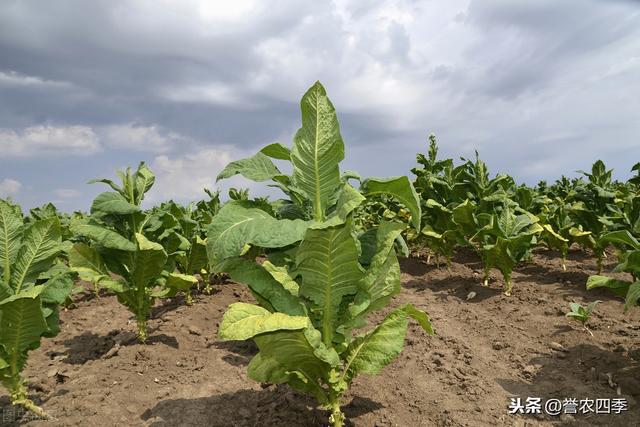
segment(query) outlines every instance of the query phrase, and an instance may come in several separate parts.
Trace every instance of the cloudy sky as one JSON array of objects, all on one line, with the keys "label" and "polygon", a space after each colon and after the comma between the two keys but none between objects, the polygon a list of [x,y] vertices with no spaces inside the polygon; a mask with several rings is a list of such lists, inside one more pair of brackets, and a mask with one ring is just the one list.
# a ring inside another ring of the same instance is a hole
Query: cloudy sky
[{"label": "cloudy sky", "polygon": [[616,169],[616,176],[625,179],[632,164],[640,160],[640,2],[617,0],[500,0],[408,1],[341,0],[331,1],[91,0],[3,0],[0,4],[0,197],[8,195],[28,207],[53,200],[63,210],[84,209],[102,188],[85,182],[94,177],[113,177],[115,170],[145,160],[159,176],[149,202],[172,198],[184,201],[202,198],[202,187],[215,187],[215,176],[228,161],[250,155],[262,146],[277,140],[289,144],[299,122],[298,98],[316,79],[323,82],[338,111],[348,156],[342,168],[359,170],[362,175],[405,175],[414,164],[416,151],[425,151],[427,134],[437,134],[443,156],[470,156],[477,148],[493,172],[508,172],[520,181],[531,183],[588,168],[597,157]]}]

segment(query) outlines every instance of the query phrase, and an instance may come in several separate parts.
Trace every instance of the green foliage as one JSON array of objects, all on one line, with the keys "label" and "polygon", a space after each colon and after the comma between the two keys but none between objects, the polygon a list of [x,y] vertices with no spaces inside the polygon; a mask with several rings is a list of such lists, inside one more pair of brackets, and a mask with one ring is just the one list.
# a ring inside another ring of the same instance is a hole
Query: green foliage
[{"label": "green foliage", "polygon": [[[72,222],[71,231],[88,240],[90,244],[76,243],[69,253],[70,265],[83,279],[116,293],[119,301],[134,314],[137,322],[139,339],[143,342],[147,339],[147,322],[151,308],[156,298],[171,296],[177,292],[187,290],[197,282],[195,277],[174,271],[179,259],[188,253],[190,242],[176,232],[176,227],[181,230],[197,227],[197,221],[180,217],[181,210],[174,204],[170,203],[158,212],[145,212],[141,207],[142,200],[155,181],[155,176],[142,162],[134,173],[129,169],[118,173],[122,181],[120,186],[107,179],[91,181],[108,184],[115,191],[102,193],[95,198],[91,210],[91,219]],[[150,235],[171,247],[170,256],[160,243],[150,240]]]},{"label": "green foliage", "polygon": [[615,267],[614,272],[625,272],[631,275],[631,281],[616,279],[600,275],[593,275],[588,278],[587,283],[587,289],[602,288],[608,288],[614,293],[625,298],[624,311],[626,312],[634,306],[640,305],[640,243],[628,230],[609,233],[602,237],[604,241],[614,243],[626,249],[620,256],[620,263]]},{"label": "green foliage", "polygon": [[56,215],[41,219],[25,221],[18,206],[13,205],[6,201],[0,199],[0,381],[7,390],[13,403],[18,404],[42,416],[47,415],[28,399],[26,385],[20,375],[28,359],[28,352],[38,348],[42,337],[53,337],[59,333],[59,320],[58,307],[65,301],[73,286],[73,274],[65,265],[56,262],[63,249],[60,223]]},{"label": "green foliage", "polygon": [[[346,182],[353,174],[340,177],[339,164],[344,154],[344,147],[335,111],[320,83],[316,83],[302,98],[302,128],[296,133],[292,150],[274,143],[249,160],[234,162],[223,171],[222,178],[238,173],[255,178],[258,170],[260,180],[271,180],[291,198],[277,203],[275,211],[258,202],[234,201],[224,206],[209,228],[208,253],[210,261],[237,281],[248,285],[259,304],[236,303],[229,307],[220,326],[220,337],[224,340],[254,339],[260,351],[252,360],[248,369],[249,376],[257,381],[288,384],[295,389],[312,395],[331,412],[331,424],[341,426],[344,420],[340,407],[342,397],[358,373],[376,374],[402,351],[409,318],[415,318],[428,333],[433,333],[428,315],[408,304],[391,311],[380,324],[367,332],[354,336],[354,331],[365,326],[368,315],[385,307],[400,290],[400,271],[394,243],[406,225],[396,222],[382,222],[366,231],[358,230],[354,223],[354,211],[369,197],[388,193],[408,209],[415,228],[419,230],[420,210],[417,195],[407,178],[373,179],[364,181],[360,192]],[[290,160],[294,171],[291,176],[283,175],[268,159]],[[249,260],[260,252],[269,259],[261,264]]]},{"label": "green foliage", "polygon": [[528,257],[533,246],[536,242],[536,237],[543,229],[538,223],[538,218],[527,212],[516,214],[510,206],[504,206],[501,212],[492,214],[482,213],[478,215],[479,221],[485,224],[470,241],[477,242],[480,255],[483,260],[485,271],[484,281],[487,282],[490,268],[495,268],[501,271],[505,282],[504,287],[504,293],[509,296],[512,290],[511,275],[513,268],[521,261]]},{"label": "green foliage", "polygon": [[590,318],[595,308],[601,301],[597,300],[592,302],[585,307],[578,303],[570,303],[570,312],[566,313],[566,317],[572,318],[580,322],[584,325]]}]

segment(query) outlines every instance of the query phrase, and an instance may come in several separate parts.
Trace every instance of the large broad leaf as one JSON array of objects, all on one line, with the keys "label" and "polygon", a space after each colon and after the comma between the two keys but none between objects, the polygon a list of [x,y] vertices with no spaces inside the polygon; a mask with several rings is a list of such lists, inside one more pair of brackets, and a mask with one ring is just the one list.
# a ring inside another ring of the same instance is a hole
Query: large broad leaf
[{"label": "large broad leaf", "polygon": [[252,157],[230,162],[218,176],[217,180],[225,179],[235,175],[240,174],[246,178],[257,182],[261,182],[273,179],[275,177],[282,174],[269,158],[269,157],[261,152],[259,152]]},{"label": "large broad leaf", "polygon": [[621,230],[605,234],[601,239],[601,242],[607,242],[627,245],[633,249],[640,250],[640,242],[627,230]]},{"label": "large broad leaf", "polygon": [[93,202],[91,208],[91,213],[96,214],[127,215],[140,212],[140,208],[130,203],[121,194],[114,192],[103,192],[96,197]]},{"label": "large broad leaf", "polygon": [[207,249],[210,263],[213,266],[226,258],[237,256],[241,254],[246,244],[267,248],[278,248],[286,246],[301,240],[308,225],[304,220],[278,220],[261,209],[244,207],[241,202],[228,202],[214,218],[208,229]]},{"label": "large broad leaf", "polygon": [[195,276],[186,274],[176,273],[169,273],[166,278],[164,282],[164,288],[158,296],[164,297],[165,296],[174,296],[180,291],[184,292],[188,291],[198,284],[198,280]]},{"label": "large broad leaf", "polygon": [[280,143],[273,143],[266,146],[259,151],[271,158],[282,160],[291,160],[291,152],[289,148]]},{"label": "large broad leaf", "polygon": [[309,229],[296,254],[296,273],[302,277],[302,282],[300,286],[300,295],[309,299],[316,305],[318,313],[321,313],[323,341],[327,345],[331,344],[335,324],[337,323],[338,309],[344,296],[357,294],[358,285],[363,276],[363,272],[358,262],[358,251],[355,240],[351,233],[351,225],[348,221],[345,225],[321,230]]},{"label": "large broad leaf", "polygon": [[428,315],[409,304],[392,312],[372,331],[355,339],[350,345],[346,353],[345,379],[349,382],[358,374],[363,373],[374,375],[396,358],[402,350],[408,326],[408,317],[412,317],[430,334],[434,334]]},{"label": "large broad leaf", "polygon": [[12,271],[10,285],[17,292],[24,285],[30,283],[34,283],[39,275],[50,267],[53,260],[60,252],[61,235],[60,234],[60,225],[57,218],[49,218],[32,223],[25,231],[21,247],[20,248]]},{"label": "large broad leaf", "polygon": [[616,295],[621,296],[625,296],[627,293],[631,284],[629,282],[621,280],[609,278],[609,277],[598,275],[593,275],[588,278],[586,287],[589,290],[597,288],[607,288]]},{"label": "large broad leaf", "polygon": [[36,286],[0,302],[0,343],[4,348],[7,357],[6,361],[17,372],[21,371],[27,359],[27,351],[38,348],[41,336],[46,333],[49,329],[42,311],[39,295],[44,289],[40,286]]},{"label": "large broad leaf", "polygon": [[43,285],[44,287],[42,293],[40,294],[40,298],[44,304],[60,305],[64,303],[74,286],[73,274],[68,269],[67,271],[61,270],[60,272],[52,277]]},{"label": "large broad leaf", "polygon": [[250,288],[255,297],[259,300],[260,304],[274,311],[285,313],[294,316],[302,316],[306,315],[306,310],[299,300],[291,293],[268,272],[261,266],[241,258],[234,258],[226,260],[219,266],[220,270],[228,273],[233,280],[237,282],[247,284]]},{"label": "large broad leaf", "polygon": [[392,196],[402,203],[408,209],[411,214],[411,221],[414,228],[418,231],[420,231],[422,213],[421,212],[420,200],[412,184],[406,176],[402,176],[387,179],[369,178],[362,185],[363,193],[367,196],[379,194],[387,194]]},{"label": "large broad leaf", "polygon": [[248,370],[249,376],[255,380],[276,383],[280,383],[288,378],[287,372],[299,372],[309,381],[317,384],[320,379],[327,381],[330,370],[339,364],[339,355],[331,348],[327,348],[322,342],[320,332],[310,327],[303,330],[293,331],[279,331],[258,335],[254,339],[260,351],[259,355],[251,361]]},{"label": "large broad leaf", "polygon": [[83,243],[76,243],[68,253],[70,267],[75,271],[79,273],[84,280],[91,280],[91,277],[98,275],[98,276],[107,275],[109,274],[106,266],[100,254],[93,248]]},{"label": "large broad leaf", "polygon": [[257,305],[244,303],[235,303],[230,305],[228,309],[225,313],[219,331],[219,336],[224,340],[244,340],[255,337],[257,335],[270,332],[285,330],[300,330],[310,326],[308,316],[292,316],[282,313],[273,313]]},{"label": "large broad leaf", "polygon": [[313,207],[315,220],[322,221],[324,217],[329,201],[341,183],[339,168],[339,163],[344,159],[344,145],[340,132],[339,125],[334,107],[327,96],[324,87],[317,81],[305,94],[301,100],[302,126],[296,133],[291,154],[291,160],[294,168],[293,175],[293,185],[304,192],[311,201]]},{"label": "large broad leaf", "polygon": [[147,239],[142,234],[136,233],[136,240],[138,249],[135,254],[135,259],[133,269],[131,273],[131,280],[137,288],[142,287],[146,287],[153,284],[158,279],[167,259],[167,255],[162,246],[158,243],[152,242]]},{"label": "large broad leaf", "polygon": [[130,241],[117,233],[106,228],[100,226],[89,224],[72,224],[71,230],[74,235],[87,238],[93,240],[100,245],[106,248],[132,252],[136,251],[137,247],[135,243]]},{"label": "large broad leaf", "polygon": [[23,218],[6,202],[0,199],[0,270],[3,274],[3,279],[7,285],[10,280],[12,266],[16,258],[20,246],[23,229]]}]

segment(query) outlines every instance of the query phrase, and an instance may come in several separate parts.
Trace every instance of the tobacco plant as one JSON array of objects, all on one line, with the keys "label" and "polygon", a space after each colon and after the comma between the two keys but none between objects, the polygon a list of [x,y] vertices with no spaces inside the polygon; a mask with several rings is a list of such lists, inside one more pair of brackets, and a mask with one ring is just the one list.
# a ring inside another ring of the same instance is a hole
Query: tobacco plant
[{"label": "tobacco plant", "polygon": [[[400,291],[400,270],[393,243],[405,226],[399,223],[383,222],[375,229],[375,239],[360,239],[354,224],[354,211],[369,195],[392,194],[411,211],[413,225],[419,230],[420,212],[417,198],[406,176],[387,180],[373,179],[366,181],[359,191],[350,185],[347,178],[340,175],[339,164],[344,156],[344,147],[335,111],[321,84],[317,81],[301,99],[302,126],[295,136],[292,150],[280,144],[272,144],[252,158],[233,162],[221,173],[221,179],[237,173],[258,181],[273,180],[291,199],[279,203],[277,212],[252,201],[234,201],[224,206],[209,228],[208,246],[210,262],[230,274],[233,279],[249,286],[259,304],[235,303],[228,308],[218,331],[223,340],[254,340],[260,350],[248,367],[248,375],[257,381],[289,384],[292,388],[312,395],[331,412],[330,421],[334,426],[343,426],[344,418],[341,408],[342,397],[358,373],[376,374],[402,351],[410,316],[428,332],[432,332],[429,316],[409,304],[392,310],[373,330],[354,336],[354,330],[366,326],[367,315],[388,306],[392,296]],[[282,174],[268,157],[290,162],[294,170],[291,176]],[[269,258],[261,264],[251,260],[259,253]]]},{"label": "tobacco plant", "polygon": [[477,214],[480,221],[486,225],[470,240],[476,243],[484,266],[484,284],[487,285],[490,269],[495,268],[501,272],[504,279],[504,295],[511,296],[512,288],[511,275],[512,271],[517,264],[529,256],[531,250],[537,241],[536,236],[542,231],[542,227],[538,224],[538,218],[528,212],[516,213],[512,207],[505,205],[500,213],[489,214],[485,213]]},{"label": "tobacco plant", "polygon": [[138,336],[141,342],[145,342],[147,338],[147,323],[152,305],[156,299],[172,295],[197,282],[193,277],[175,272],[172,263],[167,264],[168,256],[162,245],[149,239],[145,234],[153,215],[140,207],[145,194],[149,191],[155,180],[155,176],[142,162],[134,173],[129,168],[124,172],[118,172],[122,182],[120,186],[110,180],[104,179],[91,181],[105,183],[115,191],[100,193],[93,202],[90,219],[74,222],[70,228],[75,235],[88,239],[92,244],[76,243],[69,253],[70,265],[79,273],[81,278],[116,293],[119,302],[126,306],[135,316],[138,329]]},{"label": "tobacco plant", "polygon": [[590,303],[585,307],[578,303],[570,302],[570,311],[564,315],[566,316],[580,322],[584,329],[592,336],[594,335],[586,325],[597,305],[602,301],[597,300]]},{"label": "tobacco plant", "polygon": [[60,255],[63,247],[60,224],[57,217],[53,217],[25,222],[19,207],[0,199],[0,381],[7,390],[13,404],[20,405],[41,417],[48,418],[47,414],[29,399],[26,381],[21,377],[21,373],[27,362],[29,351],[39,348],[42,337],[53,337],[59,333],[59,317],[58,308],[66,299],[73,286],[73,273],[63,264],[55,262]]},{"label": "tobacco plant", "polygon": [[601,275],[593,275],[588,278],[587,283],[587,289],[602,288],[608,288],[615,294],[625,298],[624,312],[635,306],[640,304],[640,242],[627,230],[608,233],[603,238],[604,241],[625,247],[626,251],[622,253],[619,264],[614,268],[613,272],[623,272],[627,273],[631,276],[631,280],[620,280]]}]

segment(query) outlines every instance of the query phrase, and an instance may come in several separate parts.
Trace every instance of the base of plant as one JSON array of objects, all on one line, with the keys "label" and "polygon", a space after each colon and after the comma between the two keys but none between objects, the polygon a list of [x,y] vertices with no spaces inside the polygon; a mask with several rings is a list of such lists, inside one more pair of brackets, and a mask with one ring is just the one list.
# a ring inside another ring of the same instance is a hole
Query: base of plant
[{"label": "base of plant", "polygon": [[503,292],[505,296],[511,296],[512,292],[512,284],[510,280],[506,280],[504,286],[504,292]]},{"label": "base of plant", "polygon": [[140,342],[144,344],[147,341],[148,337],[147,326],[147,322],[146,318],[138,318],[137,320],[138,338]]},{"label": "base of plant", "polygon": [[10,397],[12,404],[17,406],[21,406],[28,411],[34,414],[41,419],[47,420],[51,420],[54,418],[46,412],[40,407],[36,405],[33,401],[28,398],[27,390],[24,383],[20,382],[11,393]]},{"label": "base of plant", "polygon": [[335,427],[342,427],[344,423],[345,419],[345,416],[341,410],[340,405],[339,403],[335,403],[330,407],[331,411],[331,414],[329,420],[332,426]]}]

